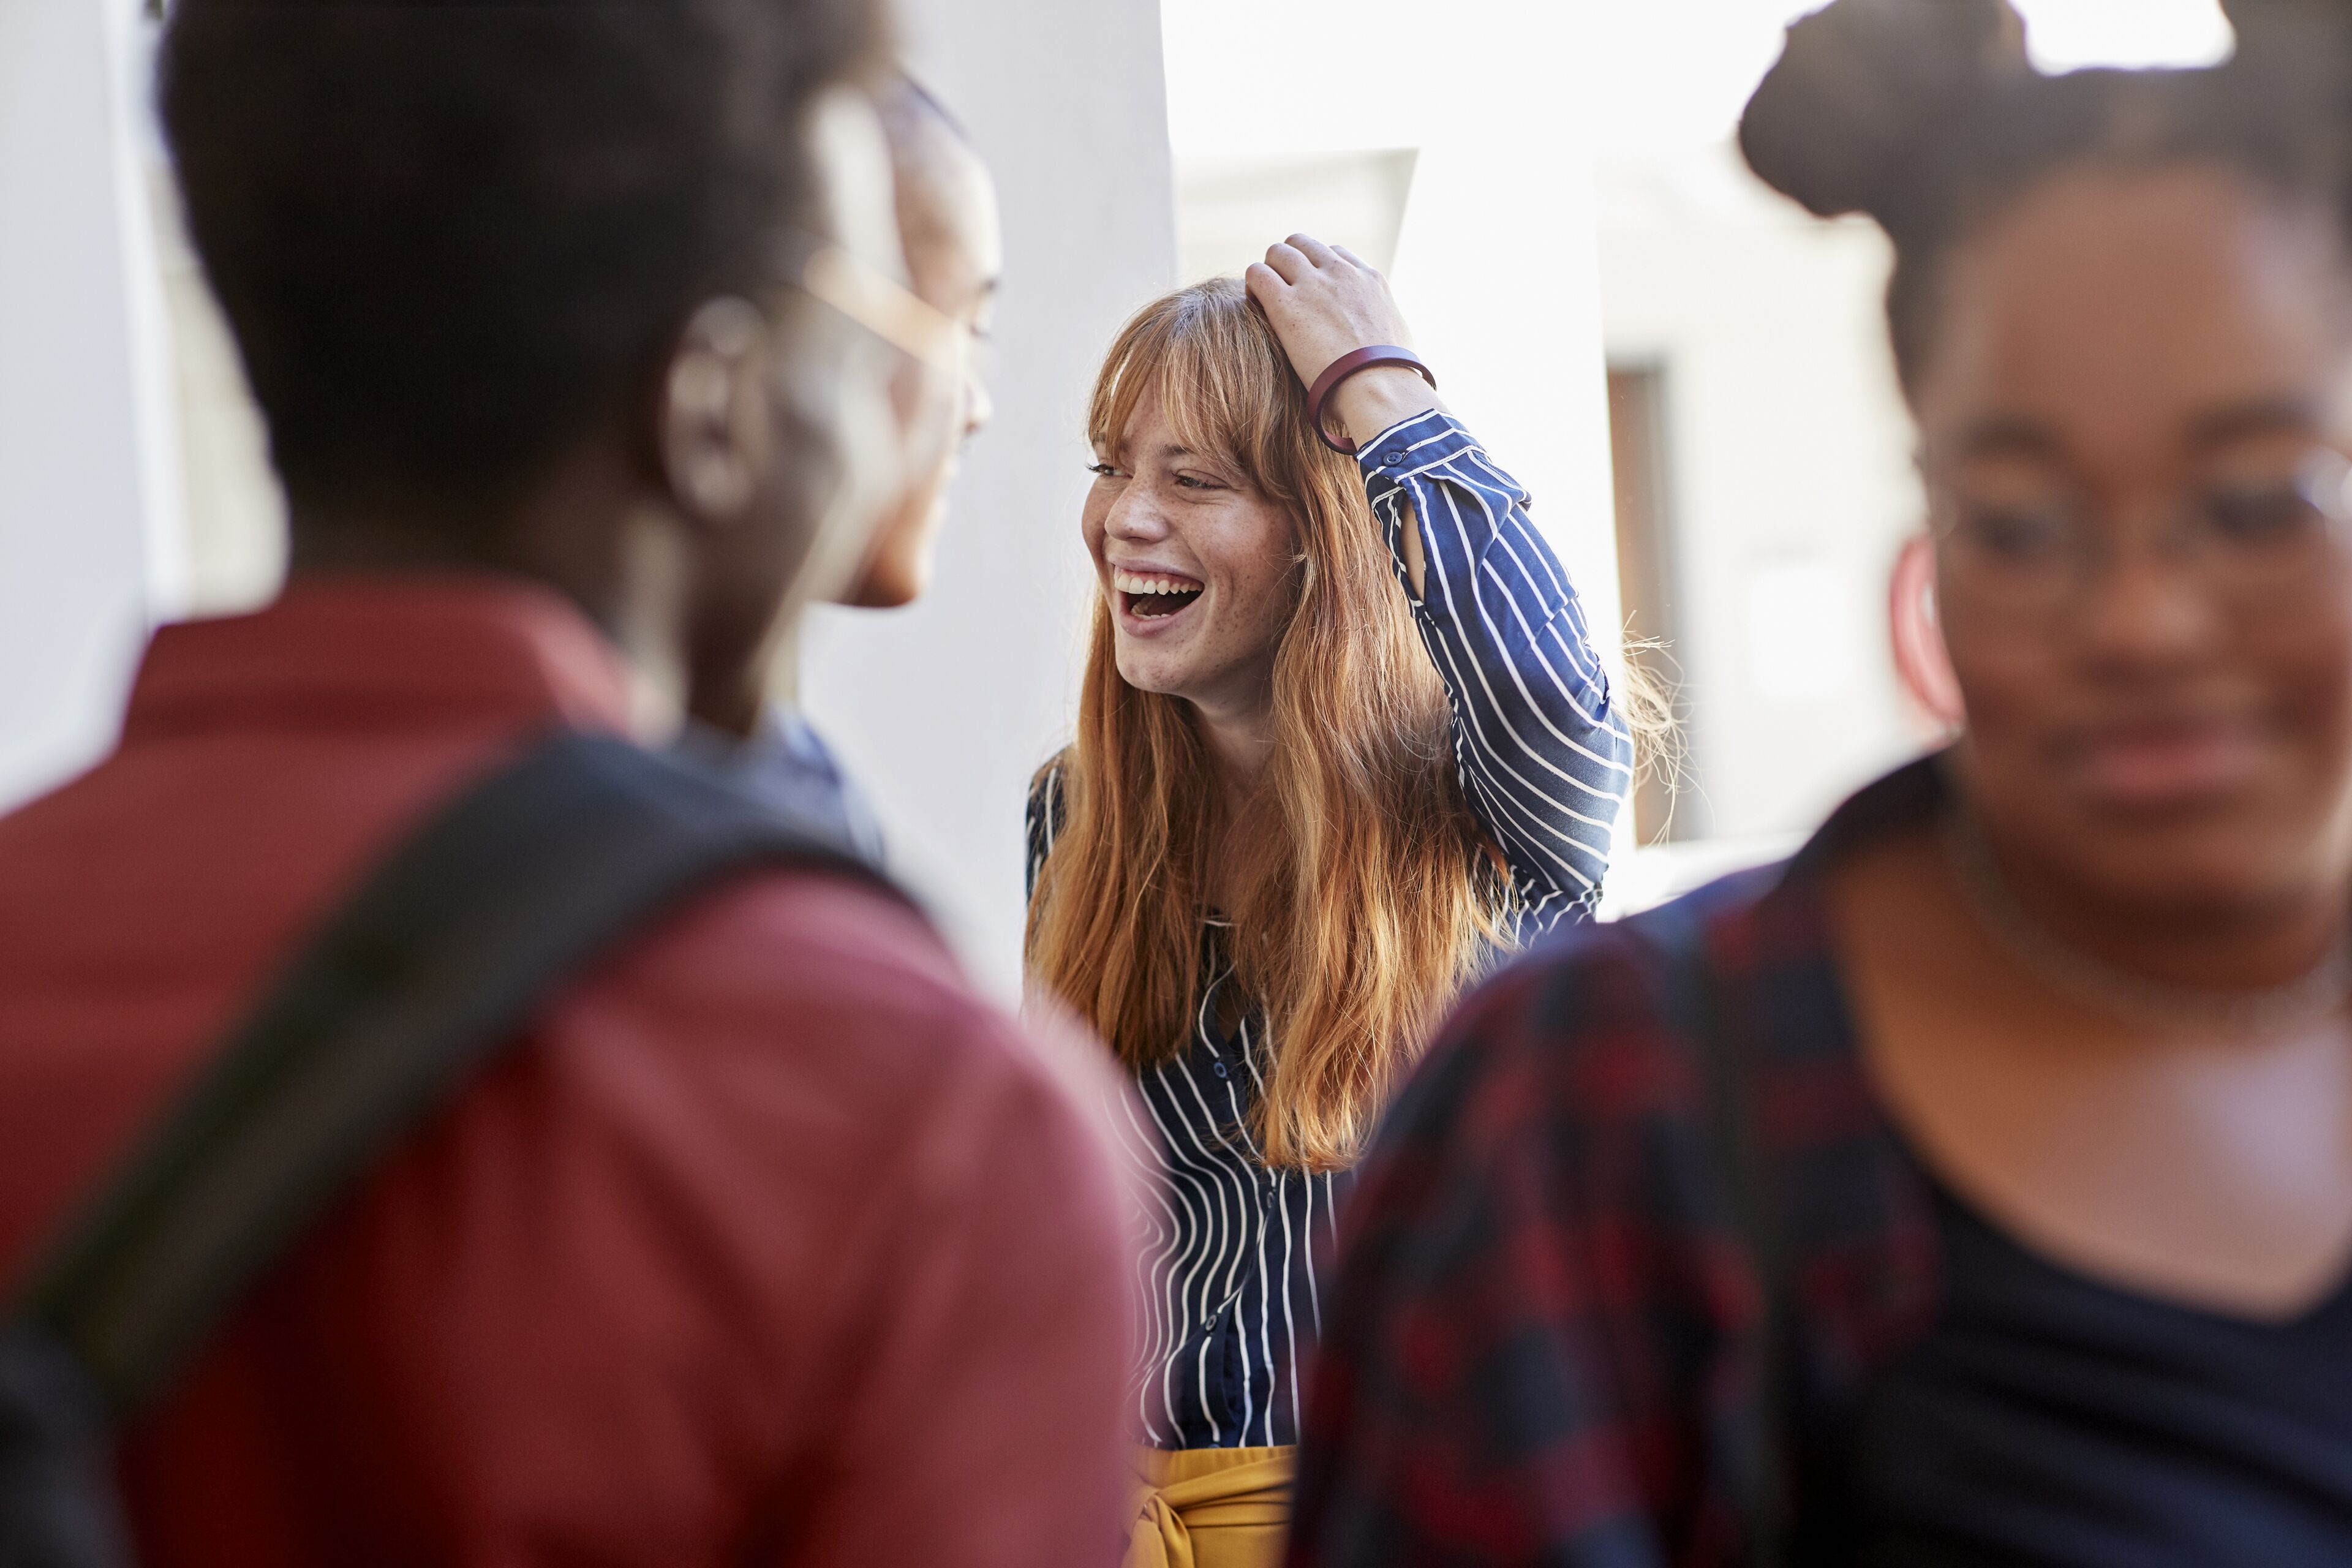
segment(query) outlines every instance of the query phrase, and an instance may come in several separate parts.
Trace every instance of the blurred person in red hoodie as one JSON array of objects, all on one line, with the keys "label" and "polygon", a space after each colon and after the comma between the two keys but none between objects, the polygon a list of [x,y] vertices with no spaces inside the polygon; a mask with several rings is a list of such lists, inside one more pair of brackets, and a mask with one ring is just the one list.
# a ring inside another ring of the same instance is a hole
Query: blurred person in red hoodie
[{"label": "blurred person in red hoodie", "polygon": [[[853,580],[873,528],[924,465],[889,408],[898,354],[938,349],[896,283],[882,142],[857,85],[885,42],[866,0],[723,0],[623,7],[181,0],[163,48],[162,106],[196,247],[235,331],[290,503],[294,571],[284,596],[256,615],[163,627],[142,658],[116,752],[0,827],[0,1267],[20,1275],[317,925],[387,848],[475,777],[562,727],[667,743],[698,694],[742,689],[807,602]],[[1117,1552],[1129,1261],[1117,1180],[1087,1119],[1108,1089],[1087,1053],[1016,1027],[980,999],[920,916],[863,880],[809,871],[746,873],[652,924],[560,991],[512,1048],[268,1274],[121,1446],[121,1482],[147,1564],[1068,1563]]]}]

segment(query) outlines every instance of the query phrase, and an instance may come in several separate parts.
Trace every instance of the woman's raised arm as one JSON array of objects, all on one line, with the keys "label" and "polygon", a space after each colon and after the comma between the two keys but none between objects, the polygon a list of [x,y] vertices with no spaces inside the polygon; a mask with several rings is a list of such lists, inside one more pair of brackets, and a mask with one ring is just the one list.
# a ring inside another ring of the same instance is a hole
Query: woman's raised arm
[{"label": "woman's raised arm", "polygon": [[[1375,514],[1384,528],[1426,649],[1449,691],[1457,771],[1467,800],[1507,858],[1522,905],[1521,935],[1532,936],[1597,904],[1615,819],[1630,789],[1633,748],[1565,567],[1528,515],[1528,494],[1489,458],[1414,370],[1386,365],[1350,375],[1328,395],[1324,427],[1356,451]],[[1404,343],[1405,328],[1381,274],[1348,252],[1297,235],[1248,270],[1247,284],[1277,331],[1303,384],[1311,387],[1340,356],[1370,345]]]}]

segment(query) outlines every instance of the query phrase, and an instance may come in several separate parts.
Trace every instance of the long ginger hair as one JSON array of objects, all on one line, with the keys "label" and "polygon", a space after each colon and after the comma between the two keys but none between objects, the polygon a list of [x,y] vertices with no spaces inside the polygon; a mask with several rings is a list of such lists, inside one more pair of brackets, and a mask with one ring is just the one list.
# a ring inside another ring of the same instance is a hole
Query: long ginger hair
[{"label": "long ginger hair", "polygon": [[1274,751],[1250,797],[1229,820],[1189,702],[1129,686],[1117,669],[1110,607],[1097,598],[1075,741],[1057,759],[1064,816],[1030,902],[1027,945],[1033,978],[1077,1009],[1125,1062],[1139,1068],[1176,1059],[1187,1049],[1202,986],[1209,857],[1228,856],[1238,894],[1223,910],[1234,980],[1265,1015],[1270,1067],[1253,1130],[1269,1165],[1329,1170],[1351,1162],[1435,1020],[1505,933],[1509,885],[1498,852],[1465,805],[1454,770],[1446,693],[1423,647],[1355,463],[1324,447],[1310,427],[1304,394],[1269,323],[1237,282],[1223,279],[1176,291],[1139,311],[1114,342],[1092,394],[1087,432],[1099,449],[1115,448],[1139,406],[1155,393],[1182,443],[1223,457],[1297,523],[1296,603],[1273,660]]}]

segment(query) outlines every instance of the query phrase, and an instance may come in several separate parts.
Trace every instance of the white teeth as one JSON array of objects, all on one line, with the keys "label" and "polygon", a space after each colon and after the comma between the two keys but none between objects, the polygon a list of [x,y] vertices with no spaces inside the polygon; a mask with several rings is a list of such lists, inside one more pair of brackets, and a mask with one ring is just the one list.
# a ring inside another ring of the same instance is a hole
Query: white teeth
[{"label": "white teeth", "polygon": [[1174,595],[1194,593],[1202,590],[1203,584],[1188,579],[1154,575],[1147,575],[1114,571],[1113,583],[1116,590],[1122,593],[1143,595]]}]

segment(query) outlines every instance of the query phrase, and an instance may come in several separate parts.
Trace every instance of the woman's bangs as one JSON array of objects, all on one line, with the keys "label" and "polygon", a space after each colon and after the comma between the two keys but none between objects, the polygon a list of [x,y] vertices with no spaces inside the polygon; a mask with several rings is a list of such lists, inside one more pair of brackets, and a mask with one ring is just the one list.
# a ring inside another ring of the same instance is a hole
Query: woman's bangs
[{"label": "woman's bangs", "polygon": [[1255,482],[1251,411],[1231,358],[1202,340],[1208,333],[1178,331],[1158,368],[1157,387],[1170,427],[1181,446],[1240,468]]},{"label": "woman's bangs", "polygon": [[1128,432],[1139,409],[1154,395],[1178,444],[1234,466],[1255,482],[1258,453],[1279,411],[1278,388],[1261,385],[1244,368],[1263,354],[1245,338],[1246,323],[1234,320],[1247,305],[1216,299],[1205,286],[1171,299],[1163,308],[1133,324],[1104,369],[1089,410],[1088,435],[1098,448],[1108,450]]},{"label": "woman's bangs", "polygon": [[1160,335],[1150,329],[1158,323],[1138,323],[1117,346],[1096,384],[1088,412],[1087,435],[1097,453],[1111,455],[1154,382],[1156,367],[1164,352],[1164,345],[1156,341]]}]

